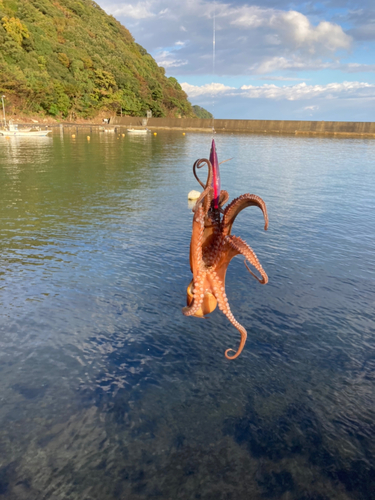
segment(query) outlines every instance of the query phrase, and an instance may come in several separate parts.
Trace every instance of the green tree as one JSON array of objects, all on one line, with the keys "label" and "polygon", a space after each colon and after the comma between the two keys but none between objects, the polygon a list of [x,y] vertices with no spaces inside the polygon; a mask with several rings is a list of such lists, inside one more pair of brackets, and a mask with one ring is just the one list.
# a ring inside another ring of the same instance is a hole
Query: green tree
[{"label": "green tree", "polygon": [[10,100],[14,95],[14,105],[23,111],[42,112],[56,116],[67,116],[72,112],[81,116],[93,116],[102,109],[108,109],[111,113],[120,110],[125,114],[142,116],[151,108],[155,116],[194,116],[191,105],[177,80],[172,77],[166,78],[164,68],[159,67],[147,51],[135,42],[129,31],[111,16],[107,15],[96,3],[89,0],[0,0],[0,88],[9,95]]},{"label": "green tree", "polygon": [[195,114],[198,118],[205,119],[212,119],[213,117],[213,115],[205,109],[204,108],[197,105],[193,105],[192,107]]},{"label": "green tree", "polygon": [[21,45],[24,38],[29,38],[29,32],[26,26],[21,23],[20,19],[13,17],[9,18],[4,16],[1,20],[3,26],[5,30],[12,39],[17,43]]}]

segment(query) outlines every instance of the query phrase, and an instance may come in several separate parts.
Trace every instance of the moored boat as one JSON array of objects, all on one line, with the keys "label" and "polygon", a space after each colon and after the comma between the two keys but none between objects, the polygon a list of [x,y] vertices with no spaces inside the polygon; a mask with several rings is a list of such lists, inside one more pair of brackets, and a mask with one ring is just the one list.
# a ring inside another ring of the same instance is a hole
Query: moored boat
[{"label": "moored boat", "polygon": [[146,128],[147,129],[137,129],[131,128],[126,130],[128,131],[126,132],[133,134],[146,134],[151,132],[150,130]]},{"label": "moored boat", "polygon": [[29,129],[18,129],[18,125],[13,123],[9,122],[7,127],[5,129],[1,130],[0,129],[0,134],[7,137],[14,136],[34,137],[37,136],[45,136],[51,132],[51,130]]}]

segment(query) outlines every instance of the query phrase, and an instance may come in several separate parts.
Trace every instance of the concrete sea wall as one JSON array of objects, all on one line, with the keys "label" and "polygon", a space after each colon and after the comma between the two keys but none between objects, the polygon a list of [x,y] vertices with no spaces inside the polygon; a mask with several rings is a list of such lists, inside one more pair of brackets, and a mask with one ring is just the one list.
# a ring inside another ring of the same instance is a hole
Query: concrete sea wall
[{"label": "concrete sea wall", "polygon": [[[361,137],[375,137],[375,122],[345,122],[274,120],[233,120],[215,119],[214,124],[216,132],[227,132],[279,134],[310,135],[331,135]],[[150,118],[147,123],[147,127],[153,130],[162,129],[173,129],[187,131],[193,131],[212,132],[213,120],[194,118]],[[142,121],[145,118],[131,117],[112,117],[110,121],[111,125],[123,126],[142,127]]]}]

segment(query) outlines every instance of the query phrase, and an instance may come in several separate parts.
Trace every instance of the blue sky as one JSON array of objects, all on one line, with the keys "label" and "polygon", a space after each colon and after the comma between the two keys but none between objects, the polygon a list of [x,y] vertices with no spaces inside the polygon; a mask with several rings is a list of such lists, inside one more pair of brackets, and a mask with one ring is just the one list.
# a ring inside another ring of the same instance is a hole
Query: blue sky
[{"label": "blue sky", "polygon": [[[198,104],[213,112],[216,118],[367,121],[375,121],[375,2],[371,0],[331,0],[320,2],[292,2],[277,0],[223,2],[202,0],[189,0],[185,2],[169,0],[138,0],[131,2],[119,0],[99,0],[99,5],[129,29],[136,41],[146,49],[166,71],[167,76],[175,76],[186,92],[192,104]],[[215,62],[213,56],[213,27],[215,23]]]}]

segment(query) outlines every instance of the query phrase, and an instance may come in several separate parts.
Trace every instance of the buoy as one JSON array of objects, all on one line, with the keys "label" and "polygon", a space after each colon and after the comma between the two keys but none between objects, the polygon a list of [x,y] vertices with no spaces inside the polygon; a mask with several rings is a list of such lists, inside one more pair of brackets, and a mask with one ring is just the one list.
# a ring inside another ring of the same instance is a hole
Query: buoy
[{"label": "buoy", "polygon": [[76,136],[74,135],[76,134],[72,134],[71,138],[72,136],[73,140]]},{"label": "buoy", "polygon": [[155,131],[153,135],[156,136],[157,134]]},{"label": "buoy", "polygon": [[125,137],[125,134],[123,132],[122,137]]},{"label": "buoy", "polygon": [[194,200],[198,199],[201,193],[195,190],[193,190],[188,193],[188,199],[190,200]]},{"label": "buoy", "polygon": [[184,136],[185,136],[185,133],[181,134]]},{"label": "buoy", "polygon": [[6,136],[6,140],[10,140],[10,136]]},{"label": "buoy", "polygon": [[90,136],[87,136],[87,140],[90,141]]}]

